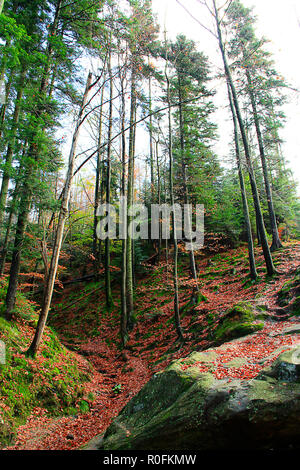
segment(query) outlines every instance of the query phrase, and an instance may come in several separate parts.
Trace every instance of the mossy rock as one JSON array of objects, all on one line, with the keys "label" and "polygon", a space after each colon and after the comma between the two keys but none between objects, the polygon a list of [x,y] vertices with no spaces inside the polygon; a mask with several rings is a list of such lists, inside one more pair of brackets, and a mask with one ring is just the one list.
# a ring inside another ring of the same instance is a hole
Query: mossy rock
[{"label": "mossy rock", "polygon": [[241,337],[246,336],[259,330],[263,329],[263,323],[256,323],[258,313],[257,308],[249,302],[240,302],[226,312],[219,322],[218,326],[214,332],[214,339],[217,343],[221,343]]},{"label": "mossy rock", "polygon": [[[93,440],[86,448],[106,450],[195,450],[204,451],[209,450],[274,449],[300,445],[299,427],[300,423],[300,403],[299,399],[300,387],[297,374],[290,374],[288,382],[282,371],[289,367],[298,367],[300,348],[279,357],[273,367],[269,368],[273,374],[263,374],[252,380],[235,379],[230,381],[225,379],[217,380],[212,372],[201,372],[197,365],[200,361],[213,370],[218,349],[210,350],[200,353],[193,353],[186,359],[176,361],[164,371],[155,375],[132,400],[128,403],[103,436]],[[184,368],[188,363],[190,368]]]}]

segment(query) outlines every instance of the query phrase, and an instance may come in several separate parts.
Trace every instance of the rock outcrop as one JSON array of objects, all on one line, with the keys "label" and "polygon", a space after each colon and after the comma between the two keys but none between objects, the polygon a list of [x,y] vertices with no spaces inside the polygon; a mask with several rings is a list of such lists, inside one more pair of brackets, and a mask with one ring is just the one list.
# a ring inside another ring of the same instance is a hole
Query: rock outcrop
[{"label": "rock outcrop", "polygon": [[193,353],[187,358],[176,361],[165,370],[153,376],[143,389],[129,402],[108,429],[103,437],[95,440],[86,448],[112,450],[195,450],[262,449],[300,447],[300,346],[283,347],[261,361],[261,368],[257,376],[252,379],[225,377],[220,379],[216,372],[218,354],[223,351],[224,361],[221,368],[237,371],[250,367],[248,359],[242,356],[226,362],[226,352],[229,346],[235,346],[234,342],[199,353]]}]

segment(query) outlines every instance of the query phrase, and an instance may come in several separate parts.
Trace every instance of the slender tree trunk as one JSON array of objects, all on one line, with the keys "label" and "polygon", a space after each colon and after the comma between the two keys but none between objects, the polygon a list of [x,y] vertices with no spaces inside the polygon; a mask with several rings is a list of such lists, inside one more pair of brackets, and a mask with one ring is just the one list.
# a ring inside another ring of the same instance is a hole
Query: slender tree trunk
[{"label": "slender tree trunk", "polygon": [[0,272],[0,276],[3,276],[5,268],[6,259],[8,250],[9,238],[11,233],[13,218],[16,212],[16,207],[18,203],[19,197],[20,182],[17,178],[17,182],[15,187],[9,212],[5,237],[2,248],[1,253]]},{"label": "slender tree trunk", "polygon": [[[174,290],[174,317],[175,327],[179,340],[183,342],[184,338],[180,321],[179,299],[178,278],[178,248],[176,228],[176,217],[175,210],[173,210],[172,213],[172,228],[173,232],[174,254],[174,270],[173,274]],[[169,161],[169,179],[170,195],[171,205],[174,209],[174,200],[173,177],[173,146],[172,123],[171,107],[170,88],[170,83],[167,71],[167,62],[166,64],[165,75],[167,83],[167,93],[168,115],[169,141],[168,145]]]},{"label": "slender tree trunk", "polygon": [[[187,177],[187,165],[185,153],[185,147],[184,124],[184,110],[182,104],[184,100],[182,93],[181,77],[178,71],[178,87],[179,109],[179,117],[180,139],[181,158],[182,168],[183,186],[184,200],[184,204],[189,204],[189,195]],[[193,290],[192,299],[195,303],[198,303],[198,296],[200,292],[199,290],[197,273],[194,253],[192,241],[190,239],[191,249],[189,252],[191,277],[195,280],[195,285]],[[187,232],[190,233],[191,231],[190,221],[190,217],[188,217],[188,223]]]},{"label": "slender tree trunk", "polygon": [[[133,151],[132,149],[133,154],[132,169],[132,183],[131,190],[132,194],[131,198],[132,200],[132,204],[134,204],[134,185],[135,165],[135,157],[136,137],[136,125],[134,125],[133,146]],[[132,236],[132,274],[133,288],[137,287],[136,286],[136,270],[135,245],[135,241]],[[136,121],[136,114],[137,110],[135,105],[134,118],[134,124]],[[134,321],[134,316],[133,319]]]},{"label": "slender tree trunk", "polygon": [[260,124],[257,108],[255,97],[254,95],[252,82],[249,70],[246,69],[246,75],[248,84],[248,88],[253,114],[255,127],[256,131],[262,166],[267,199],[272,235],[272,240],[271,251],[275,251],[283,247],[279,236],[276,218],[273,201],[272,191],[271,186],[269,181],[268,168],[263,139]]},{"label": "slender tree trunk", "polygon": [[11,206],[9,213],[9,215],[7,223],[6,233],[1,252],[0,272],[0,277],[3,276],[5,270],[5,266],[7,254],[9,239],[11,231],[13,218],[14,212],[12,207]]},{"label": "slender tree trunk", "polygon": [[4,127],[4,125],[6,114],[8,103],[9,98],[13,80],[14,75],[13,70],[12,70],[5,86],[5,102],[2,104],[0,112],[0,139],[2,138]]},{"label": "slender tree trunk", "polygon": [[[136,78],[134,69],[134,65],[132,69],[131,86],[131,99],[130,122],[129,145],[128,174],[127,199],[127,211],[133,205],[134,171],[135,131],[136,100]],[[126,249],[127,255],[126,271],[127,297],[127,331],[131,331],[133,328],[135,323],[134,312],[134,290],[133,267],[133,245],[132,234],[127,233],[127,245]],[[130,225],[132,218],[129,214],[127,217],[127,228]]]},{"label": "slender tree trunk", "polygon": [[76,151],[82,119],[92,81],[92,74],[89,73],[86,86],[79,113],[77,120],[76,128],[74,133],[69,157],[67,174],[63,192],[61,205],[51,260],[47,281],[44,292],[42,307],[37,326],[34,338],[27,353],[29,356],[34,357],[38,350],[47,320],[52,298],[57,271],[60,254],[64,231],[65,222],[68,214],[69,203],[70,197]]},{"label": "slender tree trunk", "polygon": [[[126,276],[127,254],[127,243],[126,239],[122,238],[122,254],[121,269],[122,273],[121,288],[121,315],[120,330],[122,345],[124,348],[128,340],[127,323],[126,283]],[[125,198],[126,194],[126,149],[125,126],[125,118],[126,108],[125,101],[124,82],[124,78],[120,76],[121,88],[121,150],[122,164],[121,187],[121,197]],[[123,214],[123,236],[127,231],[127,219],[125,214]]]},{"label": "slender tree trunk", "polygon": [[149,115],[150,113],[149,122],[149,139],[150,161],[150,168],[151,190],[151,196],[152,204],[154,201],[154,184],[155,186],[154,179],[154,168],[153,147],[153,117],[151,113],[152,113],[152,89],[151,76],[149,76]]},{"label": "slender tree trunk", "polygon": [[251,279],[255,280],[257,279],[257,275],[255,259],[251,224],[250,220],[248,203],[244,179],[242,168],[240,148],[239,139],[238,129],[238,125],[231,93],[229,85],[228,86],[228,93],[234,128],[234,136],[236,151],[236,158],[239,177],[242,198],[244,218],[246,227],[248,247],[250,270]]},{"label": "slender tree trunk", "polygon": [[31,203],[32,192],[29,175],[28,178],[23,187],[23,192],[21,204],[22,204],[17,221],[16,231],[9,277],[9,283],[6,298],[6,303],[5,316],[8,321],[12,320],[12,315],[15,305],[17,288],[18,286],[18,278],[20,270],[21,256],[24,241],[24,237]]},{"label": "slender tree trunk", "polygon": [[11,139],[8,145],[5,162],[5,166],[3,174],[0,195],[0,227],[3,221],[7,196],[13,157],[14,150],[16,138],[17,129],[21,110],[21,102],[23,94],[26,74],[26,70],[24,67],[21,73],[19,82],[17,95],[13,117],[12,129],[11,130]]},{"label": "slender tree trunk", "polygon": [[[109,52],[108,69],[110,88],[109,116],[108,122],[107,155],[106,182],[106,204],[110,205],[111,189],[111,146],[112,148],[111,140],[113,117],[113,82],[111,64],[111,52]],[[106,302],[106,306],[109,311],[114,305],[111,290],[110,263],[110,240],[109,235],[105,240],[105,282]]]},{"label": "slender tree trunk", "polygon": [[266,265],[268,275],[273,275],[276,271],[273,262],[268,243],[261,207],[251,158],[249,145],[243,120],[240,109],[236,90],[233,82],[224,47],[221,30],[219,16],[215,0],[213,0],[214,9],[220,49],[224,65],[225,74],[231,90],[234,105],[238,121],[243,142],[250,180],[255,209],[259,226],[259,229],[261,236],[262,247]]},{"label": "slender tree trunk", "polygon": [[[160,171],[159,152],[159,140],[157,140],[156,145],[156,155],[157,175],[157,182],[158,200],[158,204],[161,205],[161,180]],[[162,233],[161,220],[159,220],[159,234],[158,253],[158,265],[160,262],[161,258],[162,238]]]},{"label": "slender tree trunk", "polygon": [[2,12],[5,0],[0,0],[0,15]]},{"label": "slender tree trunk", "polygon": [[[102,192],[101,184],[103,176],[103,162],[101,146],[102,144],[103,111],[104,93],[104,83],[101,92],[101,98],[99,119],[98,136],[98,150],[97,155],[96,178],[95,192],[94,211],[94,219],[93,242],[93,253],[95,258],[94,262],[95,274],[98,275],[99,265],[101,261],[101,257],[99,241],[97,235],[97,224],[98,222],[97,217],[97,213],[99,206],[101,203]],[[104,79],[105,82],[105,76]]]}]

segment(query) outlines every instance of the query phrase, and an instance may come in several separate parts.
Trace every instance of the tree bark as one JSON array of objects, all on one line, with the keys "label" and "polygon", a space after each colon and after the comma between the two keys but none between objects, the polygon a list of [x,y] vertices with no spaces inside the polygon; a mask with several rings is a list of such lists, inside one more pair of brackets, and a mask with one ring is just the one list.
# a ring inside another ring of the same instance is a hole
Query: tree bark
[{"label": "tree bark", "polygon": [[271,227],[272,235],[272,239],[271,252],[275,251],[283,247],[279,236],[276,218],[273,201],[272,191],[271,186],[269,181],[268,168],[263,139],[260,124],[257,108],[256,102],[253,90],[252,80],[248,69],[246,69],[246,74],[248,85],[248,90],[252,108],[255,127],[256,131],[262,166],[266,193]]},{"label": "tree bark", "polygon": [[[128,172],[127,201],[127,211],[132,206],[133,202],[134,180],[135,137],[135,126],[136,104],[136,77],[134,68],[134,64],[132,68],[131,87],[131,99],[130,122],[129,147]],[[133,328],[135,323],[134,310],[134,304],[133,295],[134,291],[133,268],[133,245],[132,234],[127,233],[126,248],[127,255],[126,268],[126,278],[127,290],[126,294],[127,312],[127,331],[131,331]],[[127,227],[129,227],[132,219],[130,215],[127,215]]]},{"label": "tree bark", "polygon": [[11,169],[16,138],[17,129],[21,110],[21,102],[23,94],[26,74],[26,70],[24,67],[21,72],[19,82],[17,95],[16,99],[11,132],[11,137],[8,146],[5,161],[5,168],[3,173],[1,189],[0,194],[0,227],[2,224],[4,216],[10,178]]},{"label": "tree bark", "polygon": [[[173,232],[174,254],[174,269],[173,273],[174,293],[174,319],[176,332],[180,341],[183,341],[184,339],[180,321],[179,299],[178,278],[178,247],[176,229],[176,222],[175,209],[172,212],[172,228]],[[165,75],[167,86],[167,92],[168,114],[168,122],[169,140],[168,144],[169,164],[169,181],[170,195],[171,205],[174,209],[174,202],[173,175],[173,145],[172,124],[171,105],[170,90],[170,83],[167,71],[167,64],[166,62]]]},{"label": "tree bark", "polygon": [[[160,206],[161,202],[161,180],[160,171],[159,152],[159,138],[156,142],[156,155],[157,175],[157,190],[158,194],[157,197],[158,203]],[[159,219],[159,233],[158,252],[158,263],[159,265],[161,259],[162,239],[161,221]]]},{"label": "tree bark", "polygon": [[152,91],[151,74],[149,77],[149,115],[150,113],[149,122],[149,139],[150,161],[150,168],[151,190],[151,194],[152,204],[154,201],[154,168],[153,147],[153,126],[152,105]]},{"label": "tree bark", "polygon": [[[184,204],[189,204],[189,197],[187,177],[187,163],[185,157],[185,148],[184,125],[184,116],[183,103],[184,99],[182,95],[182,90],[180,73],[178,71],[177,75],[178,79],[178,88],[179,110],[179,116],[180,138],[181,159],[182,167],[183,188],[184,196]],[[196,281],[195,288],[194,286],[192,297],[195,301],[199,293],[198,279],[195,260],[194,251],[192,245],[192,240],[190,240],[191,245],[191,249],[189,253],[190,263],[190,269],[192,278]],[[188,233],[191,231],[190,225],[187,229]],[[190,221],[190,217],[188,217],[188,224]]]},{"label": "tree bark", "polygon": [[239,139],[238,130],[238,124],[236,116],[233,102],[230,88],[228,83],[228,94],[234,129],[234,136],[236,152],[236,158],[239,177],[240,186],[242,198],[244,218],[246,227],[248,247],[250,270],[251,279],[256,280],[257,278],[257,273],[254,252],[254,248],[250,218],[249,214],[249,210],[242,167],[241,158]]},{"label": "tree bark", "polygon": [[3,105],[2,103],[0,114],[0,139],[2,138],[4,127],[5,118],[8,104],[9,97],[12,85],[13,79],[14,73],[13,75],[13,70],[12,70],[9,77],[7,82],[5,86],[5,101]]},{"label": "tree bark", "polygon": [[[99,266],[101,259],[100,244],[97,235],[97,224],[98,222],[97,217],[97,213],[100,203],[101,205],[102,191],[103,165],[102,150],[101,151],[102,138],[103,116],[104,89],[104,83],[101,92],[101,99],[99,115],[98,140],[98,149],[97,156],[96,175],[95,194],[94,207],[94,217],[93,240],[93,253],[95,258],[94,262],[95,272],[96,276],[98,274]],[[105,76],[104,79],[105,82]]]},{"label": "tree bark", "polygon": [[[120,332],[121,336],[122,346],[125,347],[128,340],[127,323],[127,314],[126,291],[126,275],[127,253],[127,241],[123,237],[122,242],[122,252],[121,269],[122,273],[121,288],[121,311]],[[124,82],[124,78],[120,76],[121,88],[121,152],[122,164],[121,187],[121,197],[125,198],[126,194],[126,149],[125,126],[125,116],[126,110],[125,99]],[[122,221],[125,226],[123,228],[123,234],[127,232],[127,220],[125,216]]]},{"label": "tree bark", "polygon": [[[108,65],[108,70],[110,89],[109,114],[108,122],[107,153],[106,181],[106,204],[110,204],[111,190],[111,136],[112,132],[113,112],[113,84],[111,64],[111,52],[109,52]],[[111,289],[110,264],[110,239],[108,235],[105,241],[105,282],[106,304],[107,309],[110,310],[114,306]]]},{"label": "tree bark", "polygon": [[[20,169],[19,167],[19,172],[12,198],[11,206],[9,211],[9,215],[7,223],[6,233],[1,252],[0,272],[0,276],[3,276],[5,268],[6,259],[8,250],[9,238],[11,233],[13,218],[16,212],[16,208],[19,201],[20,179],[19,180],[20,173]],[[23,152],[25,153],[26,149],[26,143],[25,143]]]},{"label": "tree bark", "polygon": [[69,157],[67,174],[63,192],[60,211],[57,226],[54,245],[48,275],[47,281],[44,292],[42,307],[37,326],[34,338],[27,352],[28,356],[34,357],[38,350],[47,320],[52,298],[62,243],[65,223],[68,213],[69,204],[76,151],[82,119],[92,81],[92,74],[89,73],[86,86],[79,113],[70,151]]}]

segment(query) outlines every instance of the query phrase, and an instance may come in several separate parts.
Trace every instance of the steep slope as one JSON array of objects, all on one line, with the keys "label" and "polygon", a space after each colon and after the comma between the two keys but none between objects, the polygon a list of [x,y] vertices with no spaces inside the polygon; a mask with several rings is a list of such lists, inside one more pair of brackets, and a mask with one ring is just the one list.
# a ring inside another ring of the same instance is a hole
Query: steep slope
[{"label": "steep slope", "polygon": [[[116,271],[113,291],[115,307],[111,312],[106,312],[103,290],[101,284],[77,284],[66,287],[55,299],[55,306],[50,316],[50,323],[66,346],[75,351],[89,361],[93,368],[93,379],[84,385],[88,407],[85,413],[56,418],[32,418],[19,428],[18,437],[11,449],[72,449],[79,448],[95,436],[103,433],[112,421],[149,380],[153,374],[163,370],[174,360],[185,358],[194,351],[202,351],[220,344],[218,333],[223,332],[226,319],[234,306],[251,302],[254,307],[250,323],[258,328],[255,338],[266,339],[267,343],[254,342],[245,354],[253,353],[257,350],[261,360],[273,351],[264,351],[270,339],[267,333],[272,328],[293,326],[297,317],[290,319],[289,304],[283,308],[279,305],[278,293],[287,282],[294,278],[295,271],[300,264],[300,244],[295,241],[274,255],[275,263],[281,274],[273,278],[266,277],[261,252],[256,249],[260,278],[256,284],[249,281],[246,247],[217,253],[212,256],[201,254],[197,257],[200,288],[206,299],[193,309],[185,309],[182,315],[182,323],[186,341],[183,345],[177,343],[173,324],[172,265],[167,260],[158,266],[149,264],[137,280],[136,299],[136,310],[138,322],[125,351],[121,351],[119,338],[120,306],[119,290]],[[188,269],[188,259],[182,253],[180,267],[180,303],[182,308],[188,303],[192,289]],[[288,337],[284,337],[283,347],[290,346]],[[249,327],[248,318],[243,317],[242,325]],[[274,351],[281,346],[274,338]],[[41,435],[36,440],[36,427]],[[235,324],[232,331],[240,333]],[[242,334],[250,334],[246,328]],[[219,368],[218,373],[224,372]],[[234,315],[229,318],[236,319]]]}]

